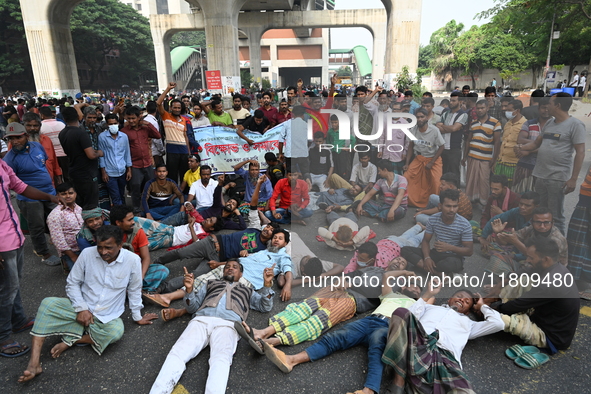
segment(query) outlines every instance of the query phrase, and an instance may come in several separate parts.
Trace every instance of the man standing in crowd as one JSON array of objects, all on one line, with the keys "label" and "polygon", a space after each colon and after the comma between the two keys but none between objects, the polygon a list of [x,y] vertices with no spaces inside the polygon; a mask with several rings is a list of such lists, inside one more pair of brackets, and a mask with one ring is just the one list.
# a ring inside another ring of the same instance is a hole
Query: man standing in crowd
[{"label": "man standing in crowd", "polygon": [[442,121],[436,124],[444,138],[445,142],[445,147],[441,155],[443,166],[442,173],[452,172],[460,176],[460,164],[462,157],[462,152],[461,147],[463,136],[462,130],[468,122],[468,115],[460,110],[460,102],[461,92],[452,92],[450,96],[450,110],[446,112],[442,115]]},{"label": "man standing in crowd", "polygon": [[89,133],[79,127],[79,114],[73,107],[67,107],[61,113],[67,126],[60,132],[59,137],[60,142],[69,160],[69,175],[77,194],[77,203],[84,209],[91,209],[97,207],[99,202],[98,177],[99,168],[98,163],[98,158],[103,156],[103,152],[99,150],[94,149]]},{"label": "man standing in crowd", "polygon": [[[564,212],[564,196],[574,191],[576,187],[576,183],[585,157],[585,151],[586,129],[584,123],[568,114],[573,101],[572,96],[567,93],[557,93],[550,98],[549,110],[554,119],[550,119],[544,128],[543,132],[536,140],[524,145],[518,145],[518,151],[533,151],[538,149],[538,157],[532,174],[536,178],[535,191],[540,194],[541,205],[549,207],[552,212],[556,226],[562,234],[566,235],[566,226]],[[574,163],[572,158],[573,152],[575,152]]]},{"label": "man standing in crowd", "polygon": [[518,160],[514,147],[517,146],[517,139],[522,128],[526,121],[525,117],[522,116],[521,111],[523,108],[523,104],[520,100],[514,99],[507,106],[507,110],[505,111],[505,115],[508,120],[504,127],[498,162],[495,164],[494,171],[495,175],[504,175],[507,177],[509,187],[511,187]]},{"label": "man standing in crowd", "polygon": [[132,164],[131,169],[131,181],[130,186],[132,198],[132,203],[136,214],[140,212],[142,190],[142,186],[154,177],[154,172],[152,164],[152,152],[150,144],[148,142],[150,138],[154,140],[161,138],[161,135],[153,125],[147,121],[141,121],[139,107],[129,107],[125,112],[126,125],[121,130],[128,138]]},{"label": "man standing in crowd", "polygon": [[59,133],[65,128],[65,124],[56,120],[54,115],[50,106],[44,106],[39,109],[39,113],[42,120],[41,125],[40,134],[48,137],[51,141],[57,158],[58,164],[62,171],[63,179],[67,181],[69,179],[68,166],[69,168],[68,159],[59,140]]},{"label": "man standing in crowd", "polygon": [[[6,136],[12,147],[3,160],[9,165],[20,180],[50,195],[56,195],[50,174],[46,166],[49,161],[44,149],[40,143],[29,140],[24,126],[15,122],[7,126]],[[42,257],[42,262],[50,266],[60,265],[60,259],[50,253],[45,234],[46,218],[56,206],[51,200],[40,201],[35,199],[30,199],[20,194],[16,198],[21,213],[26,220],[33,245],[35,254]],[[38,116],[32,112],[31,115]]]},{"label": "man standing in crowd", "polygon": [[14,172],[4,161],[0,159],[0,202],[0,236],[2,240],[0,244],[0,267],[2,271],[0,278],[0,356],[7,357],[16,357],[24,355],[31,349],[27,346],[11,339],[11,334],[25,331],[33,327],[34,319],[28,318],[24,310],[21,299],[20,286],[24,261],[24,244],[25,238],[21,230],[17,212],[13,208],[10,199],[11,190],[31,200],[49,201],[55,204],[61,203],[56,195],[50,195],[26,184],[17,177]]}]

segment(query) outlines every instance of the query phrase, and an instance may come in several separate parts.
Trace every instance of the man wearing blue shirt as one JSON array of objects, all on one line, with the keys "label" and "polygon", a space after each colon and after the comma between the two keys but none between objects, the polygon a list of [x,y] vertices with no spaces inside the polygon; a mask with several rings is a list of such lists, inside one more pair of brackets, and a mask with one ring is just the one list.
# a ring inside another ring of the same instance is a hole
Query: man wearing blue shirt
[{"label": "man wearing blue shirt", "polygon": [[264,285],[258,292],[238,282],[243,272],[243,265],[233,260],[226,263],[222,279],[209,281],[195,293],[193,287],[193,275],[185,270],[184,281],[185,289],[184,301],[188,312],[193,314],[193,318],[183,333],[170,351],[150,392],[152,394],[171,393],[186,368],[186,363],[193,358],[206,346],[210,346],[209,372],[205,390],[206,393],[220,393],[225,392],[233,355],[240,337],[234,327],[234,322],[246,321],[250,307],[261,312],[269,312],[273,304],[273,293],[271,289],[274,273],[273,267],[266,267],[259,272]]},{"label": "man wearing blue shirt", "polygon": [[99,149],[103,151],[104,156],[99,158],[99,166],[101,169],[101,175],[103,180],[106,184],[111,199],[112,205],[125,205],[125,191],[126,183],[131,179],[132,175],[131,169],[132,163],[128,135],[119,132],[119,123],[117,117],[110,113],[106,118],[108,129],[99,134],[98,139],[98,143]]},{"label": "man wearing blue shirt", "polygon": [[[40,190],[50,195],[56,195],[53,183],[45,164],[48,158],[44,148],[39,142],[29,141],[24,125],[14,122],[7,127],[6,137],[12,146],[11,150],[5,155],[4,160],[13,170],[19,179],[27,184]],[[55,266],[61,263],[60,259],[56,256],[51,254],[45,236],[46,220],[48,215],[57,205],[49,201],[32,200],[19,194],[16,199],[22,215],[26,219],[35,254],[43,258],[42,262],[50,266]]]},{"label": "man wearing blue shirt", "polygon": [[[250,207],[253,193],[260,175],[260,165],[258,161],[254,160],[244,160],[233,167],[236,175],[243,177],[245,181],[245,193],[243,201],[239,208],[240,213],[243,215],[247,215],[250,211]],[[268,200],[271,198],[273,191],[272,183],[267,177],[265,181],[261,186],[259,191],[258,208],[260,210],[266,210]],[[247,163],[249,163],[249,169],[247,171],[242,167]]]}]

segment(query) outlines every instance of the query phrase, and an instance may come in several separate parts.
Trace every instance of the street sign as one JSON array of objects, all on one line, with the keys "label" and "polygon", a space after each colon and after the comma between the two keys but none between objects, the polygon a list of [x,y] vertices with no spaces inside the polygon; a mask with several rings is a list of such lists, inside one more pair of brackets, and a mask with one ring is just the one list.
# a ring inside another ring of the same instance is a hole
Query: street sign
[{"label": "street sign", "polygon": [[222,85],[221,71],[219,70],[209,70],[205,73],[206,75],[207,90],[222,90],[223,86]]}]

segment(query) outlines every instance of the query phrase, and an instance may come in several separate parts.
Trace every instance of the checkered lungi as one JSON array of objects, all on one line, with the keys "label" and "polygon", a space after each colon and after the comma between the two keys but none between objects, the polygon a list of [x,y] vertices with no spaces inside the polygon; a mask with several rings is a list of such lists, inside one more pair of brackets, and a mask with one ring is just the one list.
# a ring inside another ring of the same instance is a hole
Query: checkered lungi
[{"label": "checkered lungi", "polygon": [[572,274],[575,280],[583,280],[591,283],[591,231],[590,227],[591,213],[591,208],[580,205],[577,205],[574,210],[569,223],[567,236],[568,246],[568,267]]},{"label": "checkered lungi", "polygon": [[148,247],[150,251],[169,247],[173,245],[174,227],[172,226],[166,225],[152,220],[135,216],[134,221],[139,227],[144,230],[149,242]]},{"label": "checkered lungi", "polygon": [[105,324],[99,321],[97,317],[93,317],[95,322],[86,327],[76,321],[77,315],[70,300],[66,298],[48,297],[43,300],[38,310],[35,322],[30,335],[41,337],[46,337],[56,335],[61,335],[62,342],[69,346],[81,339],[83,335],[87,333],[90,337],[92,341],[92,347],[100,356],[108,345],[117,341],[122,337],[124,330],[124,326],[121,319],[117,318]]},{"label": "checkered lungi", "polygon": [[150,264],[150,265],[144,277],[143,282],[142,289],[145,291],[151,292],[155,291],[162,281],[168,277],[169,273],[169,269],[163,265],[159,264]]},{"label": "checkered lungi", "polygon": [[393,367],[397,374],[405,378],[407,389],[412,389],[412,393],[431,394],[457,393],[476,394],[467,377],[451,352],[437,346],[438,336],[438,330],[431,334],[426,334],[419,320],[407,308],[397,308],[391,317],[386,347],[382,356],[382,362]]}]

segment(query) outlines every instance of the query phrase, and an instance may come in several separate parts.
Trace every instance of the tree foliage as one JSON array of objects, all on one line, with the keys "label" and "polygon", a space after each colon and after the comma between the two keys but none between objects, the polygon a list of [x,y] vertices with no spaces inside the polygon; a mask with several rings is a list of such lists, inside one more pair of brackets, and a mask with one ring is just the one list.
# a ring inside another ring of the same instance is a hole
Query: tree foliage
[{"label": "tree foliage", "polygon": [[[93,87],[99,73],[110,63],[114,66],[109,71],[109,79],[112,85],[135,84],[140,73],[155,68],[153,45],[148,19],[144,17],[134,9],[116,0],[86,0],[78,5],[73,11],[70,24],[77,63],[85,63],[90,68],[90,76],[88,87]],[[118,54],[112,62],[108,60],[107,55]]]},{"label": "tree foliage", "polygon": [[351,77],[352,75],[352,70],[350,66],[341,66],[337,71],[337,76],[342,77]]},{"label": "tree foliage", "polygon": [[204,47],[206,46],[205,35],[205,31],[188,31],[184,32],[179,32],[173,35],[170,42],[170,48],[172,49],[179,46],[197,46]]},{"label": "tree foliage", "polygon": [[[2,28],[0,28],[0,52],[0,86],[4,86],[7,81],[27,79],[32,80],[32,72],[30,59],[25,37],[19,0],[0,0],[0,19]],[[21,87],[25,89],[28,87]]]}]

